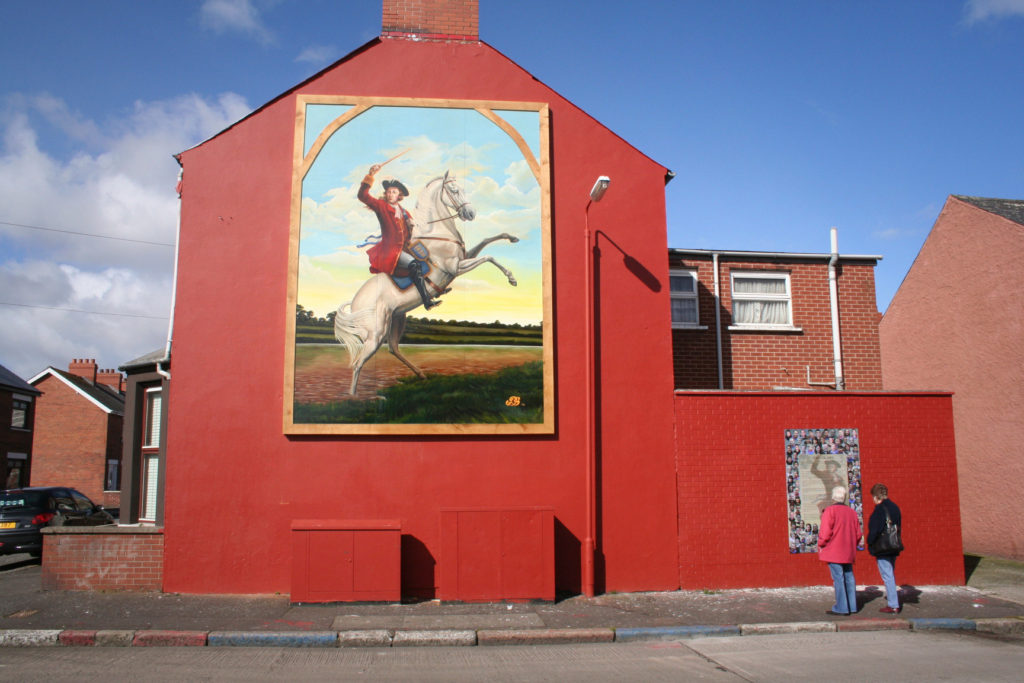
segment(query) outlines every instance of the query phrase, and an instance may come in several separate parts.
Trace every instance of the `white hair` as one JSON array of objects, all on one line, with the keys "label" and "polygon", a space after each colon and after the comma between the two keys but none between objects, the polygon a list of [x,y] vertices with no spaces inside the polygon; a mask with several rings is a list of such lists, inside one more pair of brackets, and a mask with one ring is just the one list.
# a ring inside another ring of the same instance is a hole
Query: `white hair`
[{"label": "white hair", "polygon": [[838,503],[842,503],[846,500],[847,490],[844,486],[836,486],[832,491],[831,497],[834,502]]}]

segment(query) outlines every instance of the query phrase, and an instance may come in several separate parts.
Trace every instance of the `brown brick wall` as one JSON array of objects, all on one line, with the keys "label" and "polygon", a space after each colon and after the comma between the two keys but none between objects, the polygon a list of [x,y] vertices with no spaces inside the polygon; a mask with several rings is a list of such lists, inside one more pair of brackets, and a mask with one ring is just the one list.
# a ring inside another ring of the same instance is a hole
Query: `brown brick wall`
[{"label": "brown brick wall", "polygon": [[384,35],[407,34],[415,34],[421,37],[431,37],[455,39],[478,39],[478,0],[383,0],[382,31]]},{"label": "brown brick wall", "polygon": [[36,400],[36,413],[31,484],[35,486],[67,486],[76,488],[98,504],[108,504],[103,495],[105,467],[107,457],[120,457],[122,417],[106,412],[54,376],[48,376],[37,383],[36,388],[44,393]]},{"label": "brown brick wall", "polygon": [[161,591],[163,578],[163,533],[149,530],[145,533],[101,533],[91,529],[89,533],[44,533],[41,582],[43,590],[152,591]]},{"label": "brown brick wall", "polygon": [[[724,390],[768,390],[778,387],[786,387],[828,390],[824,387],[808,387],[806,366],[810,365],[812,382],[834,382],[834,374],[827,261],[762,259],[734,260],[721,258],[719,266]],[[859,263],[840,263],[838,282],[843,369],[847,390],[878,390],[882,388],[873,264]],[[697,270],[699,321],[707,330],[673,330],[673,359],[676,389],[718,389],[715,331],[714,277],[711,257],[687,257],[671,261],[671,266]],[[732,270],[788,272],[790,276],[794,325],[800,332],[770,331],[731,331],[726,328],[732,323],[731,274]]]}]

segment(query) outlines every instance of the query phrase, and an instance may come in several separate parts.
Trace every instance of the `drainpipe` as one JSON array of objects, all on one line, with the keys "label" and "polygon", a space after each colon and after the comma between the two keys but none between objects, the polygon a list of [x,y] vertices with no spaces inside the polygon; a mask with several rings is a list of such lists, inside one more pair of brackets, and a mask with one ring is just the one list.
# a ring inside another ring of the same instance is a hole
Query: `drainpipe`
[{"label": "drainpipe", "polygon": [[837,243],[837,229],[833,226],[830,231],[831,245],[831,254],[828,266],[833,347],[835,382],[836,390],[841,391],[845,389],[841,349],[837,284],[837,264],[839,257]]},{"label": "drainpipe", "polygon": [[714,296],[715,312],[715,327],[718,381],[718,389],[723,390],[724,386],[722,339],[721,321],[720,290],[719,254],[715,251],[713,255]]},{"label": "drainpipe", "polygon": [[156,363],[156,372],[168,382],[171,378],[170,372],[162,367],[170,361],[172,344],[176,295],[180,242],[181,210],[181,195],[183,175],[183,170],[179,170],[177,187],[179,200],[179,208],[176,220],[175,249],[172,282],[172,290],[167,337],[164,356]]}]

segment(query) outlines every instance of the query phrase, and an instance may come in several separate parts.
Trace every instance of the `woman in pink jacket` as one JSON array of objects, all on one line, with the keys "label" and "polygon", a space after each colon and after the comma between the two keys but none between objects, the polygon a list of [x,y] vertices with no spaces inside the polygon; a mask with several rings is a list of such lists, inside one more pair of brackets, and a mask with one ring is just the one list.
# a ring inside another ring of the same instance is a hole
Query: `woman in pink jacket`
[{"label": "woman in pink jacket", "polygon": [[825,613],[832,615],[847,615],[857,612],[856,585],[853,569],[857,547],[863,537],[858,519],[854,510],[845,504],[847,488],[840,486],[832,490],[832,504],[825,508],[822,514],[818,536],[819,559],[827,563],[834,584],[835,596],[835,605]]}]

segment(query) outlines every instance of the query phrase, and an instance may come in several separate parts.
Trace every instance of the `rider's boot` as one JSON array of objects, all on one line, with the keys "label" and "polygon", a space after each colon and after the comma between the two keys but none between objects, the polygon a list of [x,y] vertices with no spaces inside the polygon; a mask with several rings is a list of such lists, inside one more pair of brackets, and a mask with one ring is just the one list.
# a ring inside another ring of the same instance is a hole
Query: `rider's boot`
[{"label": "rider's boot", "polygon": [[409,275],[421,298],[425,311],[440,305],[441,301],[433,300],[428,295],[425,282],[422,273],[420,262],[413,260],[407,267]]}]

